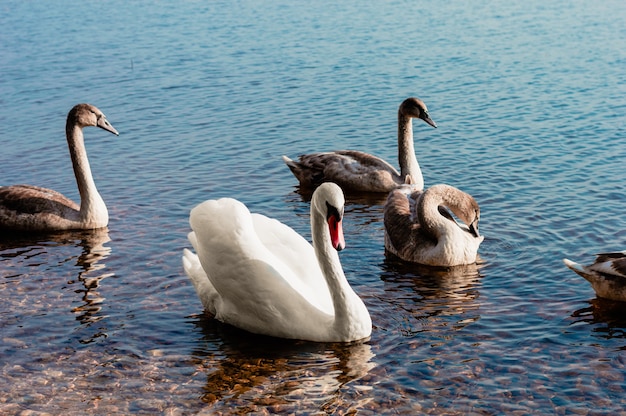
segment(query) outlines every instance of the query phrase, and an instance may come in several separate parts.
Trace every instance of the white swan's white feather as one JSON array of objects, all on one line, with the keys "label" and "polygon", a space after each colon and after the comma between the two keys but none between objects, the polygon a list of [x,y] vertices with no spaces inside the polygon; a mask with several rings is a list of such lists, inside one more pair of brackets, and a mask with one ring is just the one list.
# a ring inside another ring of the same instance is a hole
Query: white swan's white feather
[{"label": "white swan's white feather", "polygon": [[[211,283],[201,266],[198,256],[194,253],[187,249],[184,249],[183,259],[182,259],[185,272],[190,279],[202,303],[210,314],[215,315],[216,311],[216,304],[219,300],[219,295]],[[190,240],[195,239],[195,235],[192,237],[193,232],[189,234]]]}]

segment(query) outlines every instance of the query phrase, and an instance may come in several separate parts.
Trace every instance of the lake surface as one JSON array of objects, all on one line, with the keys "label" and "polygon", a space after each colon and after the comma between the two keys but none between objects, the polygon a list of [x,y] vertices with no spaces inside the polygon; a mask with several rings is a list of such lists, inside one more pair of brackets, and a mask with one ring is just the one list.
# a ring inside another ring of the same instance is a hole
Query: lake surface
[{"label": "lake surface", "polygon": [[[626,410],[626,307],[596,298],[589,284],[562,265],[562,257],[589,263],[597,252],[626,250],[626,23],[625,2],[531,1],[482,4],[466,2],[178,2],[28,2],[8,0],[0,4],[0,184],[28,183],[48,187],[79,199],[64,138],[65,115],[74,104],[85,101],[97,105],[121,133],[119,138],[94,128],[84,130],[95,181],[110,210],[108,230],[18,239],[0,239],[0,414],[287,414],[617,414]],[[279,219],[309,238],[308,202],[279,156],[334,149],[357,149],[374,153],[397,165],[396,129],[398,104],[411,95],[424,99],[439,129],[415,122],[416,151],[427,186],[445,182],[472,194],[481,205],[481,264],[448,271],[397,263],[384,257],[382,216],[384,198],[349,198],[344,223],[347,248],[340,255],[347,278],[369,308],[374,327],[370,340],[347,345],[277,340],[248,334],[206,317],[181,264],[190,209],[205,199],[236,196],[254,210]]]}]

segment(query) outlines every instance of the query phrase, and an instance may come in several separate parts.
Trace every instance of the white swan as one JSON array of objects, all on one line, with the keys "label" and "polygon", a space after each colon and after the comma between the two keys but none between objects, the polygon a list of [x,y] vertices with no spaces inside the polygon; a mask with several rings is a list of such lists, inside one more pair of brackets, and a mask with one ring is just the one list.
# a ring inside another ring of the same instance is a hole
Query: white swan
[{"label": "white swan", "polygon": [[598,297],[618,301],[626,302],[626,251],[620,252],[598,254],[593,264],[586,266],[576,263],[568,259],[563,259],[566,266],[590,282],[595,292]]},{"label": "white swan", "polygon": [[400,185],[407,183],[412,184],[416,190],[423,190],[424,182],[421,170],[415,155],[412,124],[412,118],[420,118],[436,129],[436,124],[429,116],[426,105],[420,100],[412,97],[403,101],[399,107],[398,114],[398,154],[400,169],[400,173],[391,165],[382,159],[364,152],[348,150],[307,154],[299,156],[299,160],[295,161],[283,155],[284,161],[300,183],[300,187],[312,189],[324,182],[335,182],[343,189],[347,191],[368,192],[388,192]]},{"label": "white swan", "polygon": [[94,229],[106,227],[108,223],[108,212],[105,204],[97,190],[94,182],[87,157],[82,129],[88,126],[97,126],[114,134],[119,135],[115,128],[110,124],[103,113],[93,105],[87,104],[78,104],[71,109],[67,116],[66,129],[66,135],[73,167],[81,199],[80,207],[74,202],[56,191],[35,186],[25,185],[4,186],[0,188],[0,229],[17,231],[44,232],[80,229]]},{"label": "white swan", "polygon": [[259,214],[251,214],[241,202],[228,198],[206,201],[192,209],[190,216],[191,232],[188,237],[197,254],[184,249],[183,266],[206,310],[219,320],[250,332],[277,337],[323,342],[350,342],[370,336],[372,327],[370,316],[363,302],[350,286],[344,275],[337,251],[344,247],[342,224],[344,197],[340,188],[334,183],[325,183],[314,192],[311,203],[312,245],[288,226]]},{"label": "white swan", "polygon": [[[478,248],[484,237],[479,234],[478,227],[480,212],[477,202],[468,194],[448,185],[441,184],[432,186],[422,193],[418,191],[411,193],[402,188],[396,189],[389,194],[384,210],[385,246],[387,251],[403,260],[433,266],[455,266],[476,263]],[[456,215],[464,224],[457,223],[447,209]]]}]

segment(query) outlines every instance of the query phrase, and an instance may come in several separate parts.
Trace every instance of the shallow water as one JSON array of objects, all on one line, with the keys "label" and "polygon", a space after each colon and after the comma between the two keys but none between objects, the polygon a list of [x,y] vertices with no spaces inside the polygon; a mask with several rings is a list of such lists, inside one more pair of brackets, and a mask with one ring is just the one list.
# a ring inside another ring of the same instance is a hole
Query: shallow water
[{"label": "shallow water", "polygon": [[[71,5],[10,1],[0,4],[0,171],[2,184],[27,183],[50,187],[78,199],[63,136],[66,112],[79,101],[96,104],[122,134],[117,138],[94,128],[85,131],[92,170],[111,217],[107,231],[18,239],[2,236],[0,246],[0,414],[43,412],[54,414],[241,414],[245,413],[360,414],[434,414],[623,413],[626,406],[626,318],[621,305],[597,299],[588,283],[562,266],[562,257],[587,262],[598,252],[626,249],[625,188],[626,5],[622,2],[508,2],[505,7],[454,2],[332,3],[183,2],[174,7],[159,3],[87,2]],[[371,340],[348,345],[285,341],[252,336],[207,318],[181,265],[191,207],[206,199],[233,195],[257,211],[278,218],[309,238],[307,197],[298,194],[294,178],[279,158],[316,150],[351,148],[376,153],[396,165],[396,110],[408,95],[423,98],[439,128],[415,123],[416,150],[427,184],[448,183],[471,193],[481,205],[481,264],[445,271],[407,265],[384,258],[381,200],[350,198],[345,215],[346,250],[340,254],[346,275],[371,312],[374,327]]]}]

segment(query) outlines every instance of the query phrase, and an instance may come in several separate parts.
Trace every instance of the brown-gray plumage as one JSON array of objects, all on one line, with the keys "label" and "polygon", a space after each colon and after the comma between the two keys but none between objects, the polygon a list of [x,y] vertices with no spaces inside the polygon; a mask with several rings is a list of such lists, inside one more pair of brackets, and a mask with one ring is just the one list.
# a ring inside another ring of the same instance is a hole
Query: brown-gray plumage
[{"label": "brown-gray plumage", "polygon": [[[441,184],[432,186],[423,192],[411,192],[401,188],[394,190],[389,194],[384,210],[385,246],[387,251],[403,260],[431,266],[452,266],[476,263],[478,248],[484,237],[479,234],[478,225],[480,214],[479,206],[472,196],[451,186]],[[448,208],[463,224],[457,223],[447,210]]]},{"label": "brown-gray plumage", "polygon": [[412,125],[412,117],[421,119],[433,127],[437,127],[435,122],[430,118],[425,104],[417,98],[412,97],[403,101],[399,107],[398,114],[398,154],[400,169],[400,173],[391,165],[382,159],[364,152],[349,150],[313,153],[299,156],[298,162],[293,160],[284,155],[283,159],[303,188],[313,189],[324,182],[335,182],[345,191],[370,192],[387,192],[406,183],[414,185],[414,189],[423,189],[424,183],[422,173],[415,155]]},{"label": "brown-gray plumage", "polygon": [[598,254],[594,262],[590,265],[586,266],[579,264],[567,259],[563,259],[566,266],[590,282],[597,296],[603,298],[619,301],[626,302],[626,251],[620,252]]},{"label": "brown-gray plumage", "polygon": [[119,135],[117,131],[108,121],[103,113],[93,105],[87,104],[78,104],[71,109],[67,116],[66,129],[66,136],[75,175],[82,203],[79,205],[56,191],[44,188],[28,185],[0,186],[0,229],[22,232],[46,232],[79,229],[95,229],[107,226],[108,222],[108,210],[96,188],[91,172],[84,143],[83,128],[89,126],[97,126],[114,134]]}]

